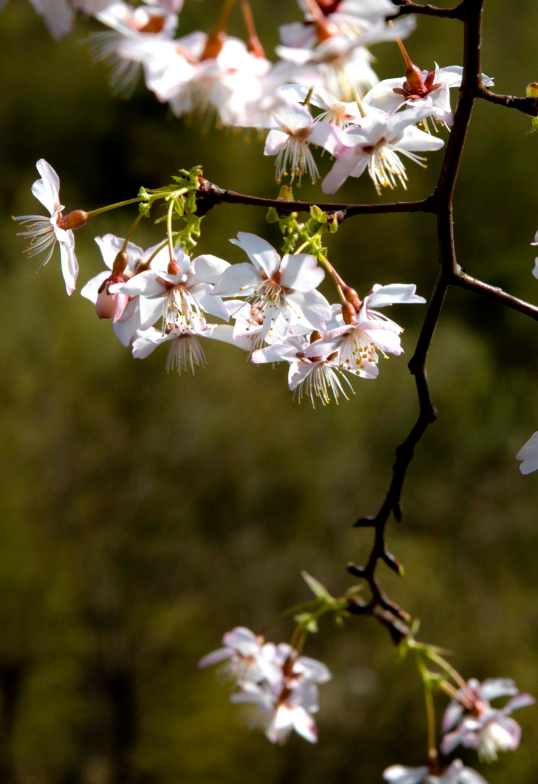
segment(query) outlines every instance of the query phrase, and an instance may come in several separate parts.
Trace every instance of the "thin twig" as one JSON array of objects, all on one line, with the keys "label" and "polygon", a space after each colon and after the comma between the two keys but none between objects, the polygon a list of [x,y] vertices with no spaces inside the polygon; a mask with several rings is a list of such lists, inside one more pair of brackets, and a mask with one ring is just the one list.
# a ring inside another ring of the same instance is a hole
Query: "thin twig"
[{"label": "thin twig", "polygon": [[475,92],[475,97],[480,98],[493,103],[517,110],[527,115],[534,116],[538,116],[538,97],[519,97],[508,95],[504,95],[493,93],[483,87]]},{"label": "thin twig", "polygon": [[464,4],[463,2],[455,8],[447,9],[436,7],[429,4],[424,5],[415,3],[411,0],[393,0],[394,4],[400,7],[400,14],[418,14],[446,18],[462,19],[462,11]]}]

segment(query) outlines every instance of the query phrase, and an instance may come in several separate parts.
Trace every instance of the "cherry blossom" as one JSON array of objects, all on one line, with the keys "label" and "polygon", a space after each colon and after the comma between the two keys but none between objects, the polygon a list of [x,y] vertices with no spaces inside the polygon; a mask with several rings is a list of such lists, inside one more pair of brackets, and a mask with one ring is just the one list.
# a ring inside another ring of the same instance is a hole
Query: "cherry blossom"
[{"label": "cherry blossom", "polygon": [[32,184],[32,194],[46,207],[50,214],[50,218],[34,215],[19,216],[14,218],[27,230],[18,234],[30,240],[26,253],[28,259],[50,248],[50,251],[39,269],[46,265],[52,256],[57,241],[60,245],[61,265],[67,291],[70,296],[75,290],[79,267],[74,249],[75,245],[74,235],[72,229],[78,228],[86,222],[87,214],[79,210],[65,216],[61,215],[64,208],[60,203],[59,196],[60,181],[57,173],[44,159],[40,159],[35,166],[42,177]]},{"label": "cherry blossom", "polygon": [[177,14],[171,13],[160,5],[154,4],[155,7],[141,6],[135,9],[121,0],[114,0],[104,8],[95,12],[95,17],[102,23],[113,29],[111,32],[94,33],[88,39],[94,61],[104,61],[112,66],[110,82],[114,94],[130,95],[134,89],[138,80],[147,45],[162,47],[173,35],[177,26]]},{"label": "cherry blossom", "polygon": [[272,115],[278,126],[278,130],[270,130],[266,140],[264,155],[269,156],[277,156],[275,165],[277,183],[286,173],[289,166],[292,180],[297,177],[301,183],[302,174],[308,173],[314,184],[319,176],[317,166],[309,147],[309,142],[321,146],[332,154],[340,143],[338,129],[335,125],[325,122],[315,122],[310,112],[306,107],[299,104],[288,104],[275,111]]},{"label": "cherry blossom", "polygon": [[232,695],[230,699],[235,703],[255,703],[259,711],[258,722],[265,730],[266,735],[272,743],[284,743],[293,729],[311,743],[317,743],[317,729],[313,716],[319,709],[319,698],[318,685],[327,682],[332,676],[324,664],[307,657],[297,656],[296,650],[283,643],[272,648],[272,663],[276,666],[277,678],[270,677],[258,682],[246,680],[242,683],[240,691]]},{"label": "cherry blossom", "polygon": [[375,310],[374,307],[385,307],[394,304],[423,304],[427,301],[422,297],[415,294],[416,286],[412,284],[392,284],[385,286],[375,284],[369,295],[365,298],[358,311],[356,318],[347,323],[344,318],[341,306],[333,306],[333,319],[327,325],[325,334],[321,346],[328,354],[337,350],[341,366],[348,371],[362,370],[365,363],[377,363],[379,351],[385,358],[387,352],[396,355],[403,353],[399,336],[403,330],[400,326]]},{"label": "cherry blossom", "polygon": [[[448,127],[453,125],[453,117],[450,101],[450,89],[461,85],[463,70],[461,66],[450,66],[441,68],[435,63],[435,70],[431,72],[424,70],[420,73],[416,68],[417,73],[409,80],[405,77],[384,80],[375,85],[363,99],[365,104],[388,112],[397,109],[405,103],[412,104],[418,104],[430,96],[434,110],[432,119]],[[483,82],[486,87],[494,86],[494,81],[482,73]],[[422,123],[427,124],[427,118],[423,119]]]},{"label": "cherry blossom", "polygon": [[119,293],[140,297],[140,317],[146,324],[149,317],[153,318],[152,324],[158,319],[160,313],[163,318],[163,334],[167,327],[200,328],[202,321],[202,310],[228,321],[228,313],[220,297],[213,295],[213,284],[229,266],[228,263],[211,255],[200,256],[191,261],[179,245],[174,251],[174,261],[168,261],[168,256],[163,253],[157,254],[152,262],[151,269],[140,273],[124,283],[110,286],[109,291],[114,294]]},{"label": "cherry blossom", "polygon": [[520,470],[522,474],[526,475],[538,469],[538,433],[536,431],[521,449],[516,456],[516,459],[521,460]]},{"label": "cherry blossom", "polygon": [[484,778],[474,770],[463,765],[460,759],[456,759],[445,769],[443,773],[437,774],[431,773],[429,768],[425,767],[419,767],[415,768],[398,765],[391,766],[384,771],[383,777],[388,784],[487,784]]},{"label": "cherry blossom", "polygon": [[[477,749],[480,760],[489,762],[497,760],[498,752],[518,749],[522,729],[510,716],[513,710],[535,704],[535,700],[530,694],[520,693],[511,679],[500,678],[487,680],[481,683],[474,679],[468,681],[469,693],[460,691],[461,700],[454,699],[448,706],[443,717],[443,730],[445,734],[441,746],[442,753],[449,754],[459,743],[465,747]],[[511,697],[502,709],[491,708],[490,701],[502,696]],[[464,703],[470,703],[471,707],[467,708]]]},{"label": "cherry blossom", "polygon": [[336,150],[336,160],[332,169],[322,182],[323,193],[334,194],[349,176],[358,177],[367,169],[376,189],[379,194],[382,187],[394,188],[399,181],[406,189],[407,174],[399,155],[404,155],[424,167],[424,159],[416,155],[414,151],[438,150],[444,145],[444,141],[418,129],[415,124],[436,112],[430,99],[396,114],[389,114],[373,107],[366,107],[366,116],[358,124],[341,131],[341,147]]},{"label": "cherry blossom", "polygon": [[269,243],[253,234],[238,232],[238,240],[230,240],[248,254],[251,263],[246,262],[229,266],[216,283],[213,294],[222,296],[245,297],[248,302],[256,306],[263,320],[261,335],[264,340],[274,341],[285,334],[291,322],[293,312],[297,319],[312,329],[321,329],[331,315],[330,304],[316,289],[324,278],[325,273],[317,264],[316,259],[310,254],[285,254],[282,259]]},{"label": "cherry blossom", "polygon": [[198,338],[209,338],[232,344],[247,350],[250,346],[250,342],[245,340],[235,340],[233,336],[233,328],[225,324],[206,324],[204,319],[188,327],[176,324],[167,326],[163,332],[152,327],[143,331],[139,331],[132,342],[133,354],[135,358],[143,359],[150,355],[160,344],[170,342],[166,367],[167,373],[176,370],[180,377],[182,372],[195,376],[195,368],[205,369],[207,363],[203,349]]},{"label": "cherry blossom", "polygon": [[278,683],[281,679],[281,667],[279,663],[274,661],[275,655],[275,645],[271,643],[265,643],[263,637],[255,634],[245,627],[237,627],[224,634],[222,641],[224,646],[203,657],[198,663],[198,667],[203,668],[224,661],[228,663],[220,670],[225,673],[239,684],[257,683],[267,680],[272,683]]},{"label": "cherry blossom", "polygon": [[319,399],[324,406],[330,403],[332,397],[338,405],[340,394],[349,400],[343,382],[347,385],[351,393],[355,394],[348,379],[343,372],[345,370],[363,378],[372,379],[376,378],[379,372],[375,363],[368,360],[350,367],[344,366],[339,357],[338,351],[332,348],[321,334],[315,332],[308,336],[304,336],[288,334],[285,338],[263,349],[259,349],[252,354],[252,362],[256,364],[262,363],[287,361],[289,365],[288,382],[290,390],[294,392],[293,399],[297,397],[299,404],[304,396],[309,397],[315,409],[315,398]]}]

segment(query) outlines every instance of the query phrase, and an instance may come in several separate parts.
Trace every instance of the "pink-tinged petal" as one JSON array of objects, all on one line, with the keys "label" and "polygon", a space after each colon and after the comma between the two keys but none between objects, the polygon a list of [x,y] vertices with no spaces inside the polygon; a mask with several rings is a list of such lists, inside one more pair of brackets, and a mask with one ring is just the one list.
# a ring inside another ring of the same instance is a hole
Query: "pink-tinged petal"
[{"label": "pink-tinged petal", "polygon": [[400,765],[392,765],[383,772],[383,779],[390,784],[419,784],[425,781],[429,773],[429,769],[426,767],[413,768]]},{"label": "pink-tinged petal", "polygon": [[516,459],[523,461],[520,466],[521,473],[526,475],[538,469],[538,432],[535,432],[529,440],[516,455]]},{"label": "pink-tinged petal", "polygon": [[460,779],[460,775],[463,769],[463,763],[459,760],[454,760],[450,765],[444,772],[442,778],[442,784],[459,784]]},{"label": "pink-tinged petal", "polygon": [[229,320],[229,314],[220,296],[213,294],[213,286],[203,283],[201,283],[189,289],[189,292],[204,311],[212,315],[227,321]]},{"label": "pink-tinged petal", "polygon": [[79,270],[78,262],[74,250],[74,238],[72,232],[68,231],[66,234],[70,235],[68,242],[59,241],[61,256],[61,266],[67,292],[70,296],[76,288],[76,282]]},{"label": "pink-tinged petal", "polygon": [[265,156],[273,156],[278,154],[286,145],[290,138],[288,134],[279,130],[270,130],[266,138],[264,153]]},{"label": "pink-tinged petal", "polygon": [[317,266],[317,261],[313,255],[300,253],[292,255],[287,254],[283,257],[280,269],[281,274],[280,283],[284,288],[292,289],[303,292],[308,292],[316,288],[323,280],[325,276],[325,272],[322,268]]},{"label": "pink-tinged petal", "polygon": [[298,734],[310,743],[317,743],[318,737],[316,724],[311,715],[301,707],[297,707],[292,710],[293,727]]},{"label": "pink-tinged petal", "polygon": [[43,179],[34,182],[32,186],[32,194],[47,208],[51,215],[53,214],[59,205],[59,191],[60,183],[58,175],[55,171],[44,159],[40,159],[35,166]]},{"label": "pink-tinged petal", "polygon": [[296,661],[293,668],[293,672],[301,673],[307,678],[319,684],[325,683],[332,679],[332,675],[326,665],[319,661],[309,658],[311,657],[300,656]]},{"label": "pink-tinged petal", "polygon": [[458,701],[452,701],[447,707],[444,713],[442,723],[442,732],[446,733],[458,724],[463,714],[463,706]]},{"label": "pink-tinged petal", "polygon": [[224,645],[237,651],[244,656],[254,656],[260,652],[260,645],[256,636],[252,631],[245,627],[235,627],[234,629],[224,634],[222,640]]},{"label": "pink-tinged petal", "polygon": [[123,313],[128,302],[128,295],[120,294],[109,294],[106,287],[104,287],[97,297],[95,305],[97,314],[100,319],[113,319],[116,323]]},{"label": "pink-tinged petal", "polygon": [[232,265],[227,269],[217,281],[213,290],[213,295],[224,296],[240,296],[249,294],[260,284],[262,277],[254,266],[247,262]]},{"label": "pink-tinged petal", "polygon": [[252,353],[251,360],[254,364],[273,363],[281,362],[283,358],[278,349],[271,345],[266,347],[263,349],[258,349]]},{"label": "pink-tinged petal", "polygon": [[366,301],[367,307],[383,307],[395,304],[423,304],[427,301],[422,297],[415,294],[417,287],[413,284],[391,284],[384,286],[375,283],[371,293],[367,296]]},{"label": "pink-tinged petal", "polygon": [[60,40],[73,29],[74,17],[73,11],[67,0],[39,0],[39,3],[34,0],[30,0],[37,12],[44,16],[45,21],[50,34],[56,40]]},{"label": "pink-tinged petal", "polygon": [[139,303],[140,325],[140,330],[145,330],[154,325],[163,314],[163,298],[159,297],[154,298],[140,297],[138,299]]},{"label": "pink-tinged petal", "polygon": [[151,270],[147,270],[133,277],[121,286],[121,291],[130,296],[138,296],[147,297],[164,296],[166,292],[166,288],[159,275],[156,271]]},{"label": "pink-tinged petal", "polygon": [[212,652],[201,658],[198,662],[197,666],[200,668],[204,668],[220,662],[231,657],[233,655],[233,651],[227,647],[223,647]]},{"label": "pink-tinged petal", "polygon": [[238,232],[238,240],[233,239],[229,241],[240,247],[246,252],[254,266],[259,270],[264,272],[269,278],[279,268],[280,262],[280,257],[273,247],[269,243],[257,236],[250,233]]},{"label": "pink-tinged petal", "polygon": [[458,729],[453,732],[446,734],[443,739],[440,747],[443,754],[446,755],[450,754],[464,739],[467,734],[465,730],[462,731]]},{"label": "pink-tinged petal", "polygon": [[224,260],[210,254],[200,256],[193,260],[192,265],[193,272],[188,275],[188,285],[191,286],[201,283],[215,284],[218,279],[231,265]]},{"label": "pink-tinged petal", "polygon": [[372,362],[367,362],[363,367],[355,371],[355,374],[362,378],[373,380],[377,378],[379,374],[379,369],[378,365]]},{"label": "pink-tinged petal", "polygon": [[314,329],[323,331],[325,324],[331,319],[331,308],[329,303],[324,296],[314,289],[308,292],[295,291],[285,297],[292,309],[300,319],[301,322],[305,322]]},{"label": "pink-tinged petal", "polygon": [[109,277],[109,271],[105,271],[92,278],[82,289],[80,294],[95,304],[98,296],[98,290],[103,282]]},{"label": "pink-tinged petal", "polygon": [[[538,278],[538,258],[536,258],[535,261],[535,266],[532,273],[535,278]],[[530,243],[534,245],[538,243]]]},{"label": "pink-tinged petal", "polygon": [[322,192],[329,195],[336,193],[349,176],[360,176],[366,167],[370,155],[359,146],[347,149],[336,160],[331,170],[322,181]]},{"label": "pink-tinged petal", "polygon": [[321,146],[332,155],[340,144],[340,129],[332,123],[322,122],[317,122],[312,125],[307,137],[307,140],[315,145]]},{"label": "pink-tinged petal", "polygon": [[158,346],[167,341],[173,339],[173,335],[163,335],[160,330],[152,328],[138,333],[135,340],[132,342],[133,354],[133,358],[143,359],[150,355]]},{"label": "pink-tinged petal", "polygon": [[308,364],[303,362],[291,362],[288,374],[288,383],[290,391],[294,391],[298,387],[301,382],[305,380],[308,376],[319,363]]},{"label": "pink-tinged petal", "polygon": [[122,316],[113,326],[113,332],[123,346],[128,347],[131,345],[141,327],[140,316],[139,297],[129,302]]},{"label": "pink-tinged petal", "polygon": [[501,711],[505,716],[517,709],[534,705],[536,702],[535,698],[529,693],[521,693],[511,698],[507,703],[502,709]]},{"label": "pink-tinged petal", "polygon": [[[167,271],[170,258],[169,253],[169,249],[165,246],[158,252],[156,254],[152,260],[149,268],[154,271],[165,272]],[[143,262],[147,264],[147,261],[157,250],[162,244],[162,242],[147,249],[142,258]]]},{"label": "pink-tinged petal", "polygon": [[482,682],[478,688],[478,692],[480,699],[490,701],[503,696],[513,696],[518,694],[518,690],[513,680],[506,678],[490,678]]}]

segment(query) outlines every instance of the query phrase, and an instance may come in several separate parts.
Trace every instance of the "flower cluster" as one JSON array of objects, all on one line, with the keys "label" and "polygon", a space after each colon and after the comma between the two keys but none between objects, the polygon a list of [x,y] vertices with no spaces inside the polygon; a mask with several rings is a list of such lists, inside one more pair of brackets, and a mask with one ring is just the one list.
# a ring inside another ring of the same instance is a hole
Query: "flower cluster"
[{"label": "flower cluster", "polygon": [[223,636],[224,646],[201,659],[198,666],[202,668],[219,662],[227,661],[220,671],[233,680],[238,689],[229,699],[235,703],[254,703],[258,709],[257,723],[262,726],[268,739],[274,743],[283,743],[293,729],[310,743],[317,743],[317,728],[313,716],[319,709],[318,685],[330,680],[331,674],[324,664],[308,657],[300,656],[292,646],[286,643],[275,644],[265,642],[264,638],[243,627],[237,627]]},{"label": "flower cluster", "polygon": [[[375,285],[363,301],[345,284],[328,261],[319,240],[328,220],[318,208],[310,222],[318,230],[310,233],[304,224],[294,224],[307,238],[306,244],[318,255],[299,251],[281,256],[265,239],[241,231],[232,242],[244,251],[250,261],[234,264],[209,254],[191,258],[179,240],[185,231],[199,230],[195,201],[182,207],[185,189],[158,191],[147,199],[167,198],[169,205],[169,234],[164,241],[144,250],[129,239],[110,234],[95,238],[107,269],[90,280],[80,293],[94,304],[99,318],[112,320],[114,333],[123,345],[131,348],[135,358],[145,358],[162,343],[169,343],[167,369],[194,374],[196,367],[205,368],[206,360],[200,339],[209,338],[232,344],[247,352],[253,364],[289,362],[289,386],[299,400],[306,395],[315,407],[316,398],[324,405],[353,391],[346,374],[374,380],[378,375],[378,356],[402,353],[400,337],[403,328],[376,310],[394,304],[425,303],[412,284]],[[59,200],[59,179],[50,165],[41,159],[36,166],[42,177],[33,184],[32,192],[48,209],[52,217],[20,216],[16,219],[27,228],[21,235],[29,239],[28,256],[51,247],[44,264],[50,259],[56,242],[60,243],[63,275],[69,295],[75,288],[78,269],[72,229],[83,225],[93,213],[78,210],[65,216]],[[317,290],[326,275],[318,260],[322,261],[336,283],[342,302],[333,305]],[[189,224],[183,232],[172,232],[172,212],[178,209]],[[196,171],[191,176],[191,194],[199,181]],[[145,202],[135,225],[149,208]],[[195,244],[189,233],[183,244]],[[209,317],[220,319],[218,323],[208,321]]]}]

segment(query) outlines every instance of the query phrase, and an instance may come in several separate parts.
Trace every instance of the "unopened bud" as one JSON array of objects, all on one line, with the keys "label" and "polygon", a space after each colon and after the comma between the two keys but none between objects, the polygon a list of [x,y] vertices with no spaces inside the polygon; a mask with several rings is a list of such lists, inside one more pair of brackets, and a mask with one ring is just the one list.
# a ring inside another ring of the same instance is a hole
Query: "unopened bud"
[{"label": "unopened bud", "polygon": [[64,230],[73,230],[81,227],[88,221],[88,213],[82,210],[76,210],[66,215],[59,218],[57,222],[58,227]]},{"label": "unopened bud", "polygon": [[167,270],[169,274],[174,275],[179,275],[180,273],[180,268],[178,264],[174,261],[170,260]]},{"label": "unopened bud", "polygon": [[115,258],[113,263],[112,272],[112,277],[121,279],[121,277],[128,264],[128,257],[126,251],[120,251]]},{"label": "unopened bud", "polygon": [[356,310],[354,306],[349,302],[344,302],[342,305],[342,314],[345,325],[355,324],[357,323]]},{"label": "unopened bud", "polygon": [[316,20],[316,33],[317,39],[320,44],[332,37],[338,34],[338,29],[335,24],[324,19],[323,20],[319,19],[321,20]]},{"label": "unopened bud", "polygon": [[346,302],[351,304],[354,308],[356,313],[360,310],[362,304],[360,299],[356,291],[347,285],[343,285],[342,289]]},{"label": "unopened bud", "polygon": [[310,338],[310,342],[311,344],[318,340],[322,339],[322,334],[318,331],[316,330],[311,333]]},{"label": "unopened bud", "polygon": [[424,91],[424,84],[421,70],[415,65],[410,62],[409,63],[405,73],[406,80],[413,94],[422,94]]}]

